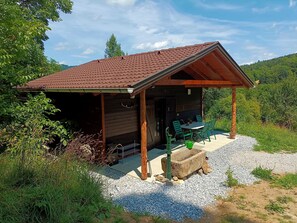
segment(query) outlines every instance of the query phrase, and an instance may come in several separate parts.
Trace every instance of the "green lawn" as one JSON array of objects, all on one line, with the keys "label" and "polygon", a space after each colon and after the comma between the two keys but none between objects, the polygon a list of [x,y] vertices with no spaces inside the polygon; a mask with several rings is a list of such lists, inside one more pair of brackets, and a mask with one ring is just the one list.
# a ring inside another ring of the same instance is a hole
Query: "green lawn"
[{"label": "green lawn", "polygon": [[[258,145],[256,145],[254,149],[257,151],[263,151],[271,153],[282,152],[292,153],[297,152],[297,133],[284,128],[279,127],[272,124],[250,123],[237,123],[237,129],[238,133],[244,135],[256,138]],[[230,122],[224,121],[219,121],[216,127],[224,130],[229,131],[230,127]]]}]

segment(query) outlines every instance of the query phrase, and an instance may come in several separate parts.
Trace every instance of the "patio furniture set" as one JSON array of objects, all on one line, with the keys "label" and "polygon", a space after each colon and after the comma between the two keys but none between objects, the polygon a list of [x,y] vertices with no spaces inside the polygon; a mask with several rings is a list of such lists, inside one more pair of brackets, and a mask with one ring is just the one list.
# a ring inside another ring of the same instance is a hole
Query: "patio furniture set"
[{"label": "patio furniture set", "polygon": [[177,137],[182,138],[185,142],[186,140],[187,139],[196,141],[201,140],[202,140],[205,145],[205,141],[207,138],[209,142],[211,141],[210,137],[212,134],[216,140],[216,137],[214,129],[216,121],[217,120],[212,120],[207,122],[203,122],[202,118],[200,115],[196,115],[196,121],[184,123],[185,124],[181,124],[180,120],[177,120],[173,121],[173,125],[175,133],[175,137]]}]

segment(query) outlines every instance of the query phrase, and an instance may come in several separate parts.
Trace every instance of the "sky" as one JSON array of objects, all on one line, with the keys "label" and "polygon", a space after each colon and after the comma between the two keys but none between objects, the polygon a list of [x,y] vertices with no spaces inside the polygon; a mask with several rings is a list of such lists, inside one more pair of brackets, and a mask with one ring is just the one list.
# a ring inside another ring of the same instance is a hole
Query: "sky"
[{"label": "sky", "polygon": [[73,9],[71,14],[61,14],[62,21],[49,24],[51,29],[47,33],[50,39],[45,42],[45,53],[47,57],[68,65],[78,65],[93,60],[103,58],[106,42],[113,32],[121,46],[123,51],[130,54],[175,47],[196,44],[218,40],[238,64],[248,64],[290,54],[297,53],[297,0],[194,0],[73,0]]}]

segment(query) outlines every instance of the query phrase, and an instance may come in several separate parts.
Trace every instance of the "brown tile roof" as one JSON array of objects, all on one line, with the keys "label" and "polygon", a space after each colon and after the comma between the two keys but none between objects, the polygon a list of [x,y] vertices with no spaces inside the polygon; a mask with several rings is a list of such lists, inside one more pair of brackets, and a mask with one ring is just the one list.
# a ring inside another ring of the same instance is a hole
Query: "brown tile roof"
[{"label": "brown tile roof", "polygon": [[31,81],[21,88],[35,89],[39,89],[41,88],[46,90],[55,89],[59,90],[60,89],[109,89],[127,88],[132,87],[144,80],[187,59],[204,51],[217,44],[219,42],[209,42],[190,46],[180,47],[131,55],[121,57],[117,57],[105,59],[95,60],[79,66],[50,75]]}]

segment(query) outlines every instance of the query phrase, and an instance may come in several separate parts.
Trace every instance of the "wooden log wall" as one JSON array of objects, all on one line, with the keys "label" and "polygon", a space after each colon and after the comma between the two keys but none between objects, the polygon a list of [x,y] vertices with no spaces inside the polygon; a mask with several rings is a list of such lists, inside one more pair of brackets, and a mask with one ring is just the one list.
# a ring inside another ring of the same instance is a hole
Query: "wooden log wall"
[{"label": "wooden log wall", "polygon": [[[106,133],[106,137],[109,138],[127,134],[131,136],[131,139],[126,139],[128,144],[128,141],[133,141],[133,133],[139,131],[139,116],[138,112],[139,108],[139,103],[137,98],[132,99],[127,95],[121,95],[119,94],[114,96],[110,95],[105,95],[105,117]],[[117,143],[121,143],[119,142],[123,139],[119,139]],[[136,142],[138,140],[135,138]],[[121,142],[124,143],[126,142]]]}]

